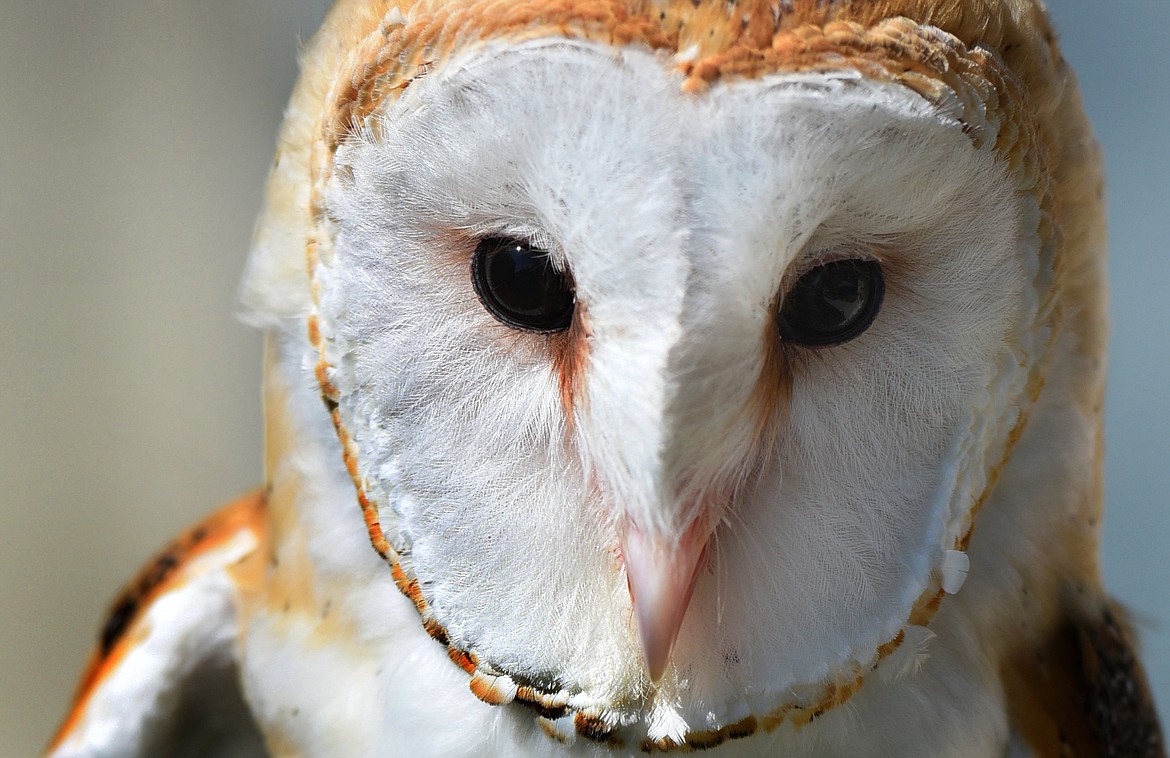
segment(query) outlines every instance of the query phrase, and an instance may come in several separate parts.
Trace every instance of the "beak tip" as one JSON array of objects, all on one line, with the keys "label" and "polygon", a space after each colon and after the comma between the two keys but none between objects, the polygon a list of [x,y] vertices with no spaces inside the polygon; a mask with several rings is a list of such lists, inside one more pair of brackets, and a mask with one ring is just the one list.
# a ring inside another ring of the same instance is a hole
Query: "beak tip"
[{"label": "beak tip", "polygon": [[647,658],[645,661],[648,672],[652,683],[657,683],[663,678],[670,659],[669,652],[665,655],[653,659]]},{"label": "beak tip", "polygon": [[669,663],[673,644],[673,640],[665,644],[663,640],[652,641],[642,638],[642,646],[643,660],[652,682],[656,683],[661,680]]}]

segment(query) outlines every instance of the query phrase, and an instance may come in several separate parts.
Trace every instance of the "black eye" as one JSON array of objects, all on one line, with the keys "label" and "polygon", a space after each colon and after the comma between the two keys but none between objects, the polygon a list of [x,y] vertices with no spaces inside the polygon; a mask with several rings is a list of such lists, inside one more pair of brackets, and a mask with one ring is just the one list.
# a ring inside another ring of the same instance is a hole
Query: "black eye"
[{"label": "black eye", "polygon": [[556,271],[551,264],[548,253],[521,241],[499,237],[488,237],[480,240],[472,261],[471,275],[474,288],[484,306],[496,319],[509,326],[526,331],[546,333],[562,331],[570,326],[574,309],[574,294],[566,273]]},{"label": "black eye", "polygon": [[842,260],[823,264],[804,274],[784,297],[777,319],[781,339],[812,347],[835,345],[855,338],[868,328],[879,311],[884,293],[884,280],[880,265],[872,260]]}]

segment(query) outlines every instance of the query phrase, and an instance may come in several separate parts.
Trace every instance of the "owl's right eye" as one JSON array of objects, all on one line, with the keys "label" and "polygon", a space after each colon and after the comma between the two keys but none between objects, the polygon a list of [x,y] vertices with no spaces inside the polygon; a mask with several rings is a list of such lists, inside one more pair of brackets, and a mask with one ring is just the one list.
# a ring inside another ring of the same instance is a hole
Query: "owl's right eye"
[{"label": "owl's right eye", "polygon": [[500,237],[487,237],[480,241],[472,259],[471,270],[472,283],[482,304],[497,320],[513,328],[538,333],[551,333],[567,330],[571,323],[575,302],[573,289],[567,273],[554,268],[547,252],[522,241]]},{"label": "owl's right eye", "polygon": [[821,265],[804,274],[784,297],[776,322],[782,339],[809,347],[825,347],[844,343],[860,335],[872,324],[881,307],[885,287],[881,266],[873,260],[854,259],[833,261]]}]

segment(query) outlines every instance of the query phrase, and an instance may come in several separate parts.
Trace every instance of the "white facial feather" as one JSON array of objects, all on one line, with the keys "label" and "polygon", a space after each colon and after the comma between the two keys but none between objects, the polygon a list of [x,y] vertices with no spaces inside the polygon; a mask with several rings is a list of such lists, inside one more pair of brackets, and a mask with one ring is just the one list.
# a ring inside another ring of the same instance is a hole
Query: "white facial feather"
[{"label": "white facial feather", "polygon": [[[360,470],[387,534],[452,641],[490,667],[573,695],[575,704],[616,723],[637,720],[646,702],[651,737],[718,726],[818,696],[825,682],[851,680],[875,664],[878,647],[896,636],[958,538],[1017,411],[1011,400],[1023,374],[1013,353],[1036,308],[1029,267],[1038,267],[1034,200],[1016,194],[990,147],[977,148],[955,119],[905,89],[844,74],[780,76],[725,85],[702,99],[679,94],[679,80],[660,57],[564,40],[478,46],[410,87],[379,116],[377,126],[340,147],[326,199],[335,256],[319,269],[321,323],[343,419],[360,451]],[[570,421],[544,339],[498,324],[477,300],[468,271],[475,238],[489,233],[528,238],[571,274],[592,335]],[[678,641],[673,673],[651,688],[634,634],[614,524],[626,518],[660,535],[678,534],[705,496],[732,491]],[[839,257],[876,259],[887,277],[886,302],[870,330],[849,343],[819,350],[782,346],[792,391],[769,438],[761,441],[754,393],[763,373],[776,300],[797,276],[818,262]]]}]

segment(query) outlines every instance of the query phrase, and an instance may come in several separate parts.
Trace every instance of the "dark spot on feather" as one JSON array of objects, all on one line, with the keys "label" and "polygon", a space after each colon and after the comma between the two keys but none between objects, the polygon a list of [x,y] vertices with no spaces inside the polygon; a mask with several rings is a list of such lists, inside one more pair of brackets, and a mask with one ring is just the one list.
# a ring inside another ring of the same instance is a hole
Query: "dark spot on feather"
[{"label": "dark spot on feather", "polygon": [[608,744],[612,746],[620,746],[620,741],[609,727],[601,719],[581,713],[577,713],[574,718],[574,726],[578,734],[592,741]]},{"label": "dark spot on feather", "polygon": [[443,626],[433,619],[424,620],[424,629],[432,638],[441,644],[445,645],[449,644],[449,639],[446,631]]},{"label": "dark spot on feather", "polygon": [[530,699],[522,697],[520,692],[517,693],[516,701],[536,712],[538,715],[550,720],[554,721],[562,717],[566,714],[567,710],[566,706],[548,706],[535,699]]},{"label": "dark spot on feather", "polygon": [[160,555],[140,576],[136,583],[119,597],[111,609],[99,636],[101,655],[107,655],[126,633],[138,613],[142,600],[164,581],[179,563],[179,559],[170,551],[176,548],[172,548]]},{"label": "dark spot on feather", "polygon": [[162,555],[154,562],[144,578],[142,585],[138,589],[140,594],[145,594],[162,583],[175,567],[179,564],[179,560],[174,554],[167,552]]},{"label": "dark spot on feather", "polygon": [[133,596],[127,596],[118,600],[110,612],[101,632],[100,638],[101,654],[107,656],[116,643],[124,634],[138,609],[137,599]]},{"label": "dark spot on feather", "polygon": [[1120,607],[1113,604],[1104,604],[1091,610],[1069,609],[1064,619],[1044,638],[1042,650],[1015,658],[1004,670],[1009,705],[1018,729],[1036,755],[1095,756],[1099,758],[1165,758],[1164,741],[1146,678],[1135,652],[1137,644]]},{"label": "dark spot on feather", "polygon": [[1083,625],[1079,631],[1083,671],[1089,687],[1085,695],[1085,712],[1099,737],[1103,750],[1100,754],[1109,758],[1151,758],[1165,755],[1163,740],[1144,674],[1134,654],[1132,634],[1110,607],[1105,607],[1099,625]]}]

